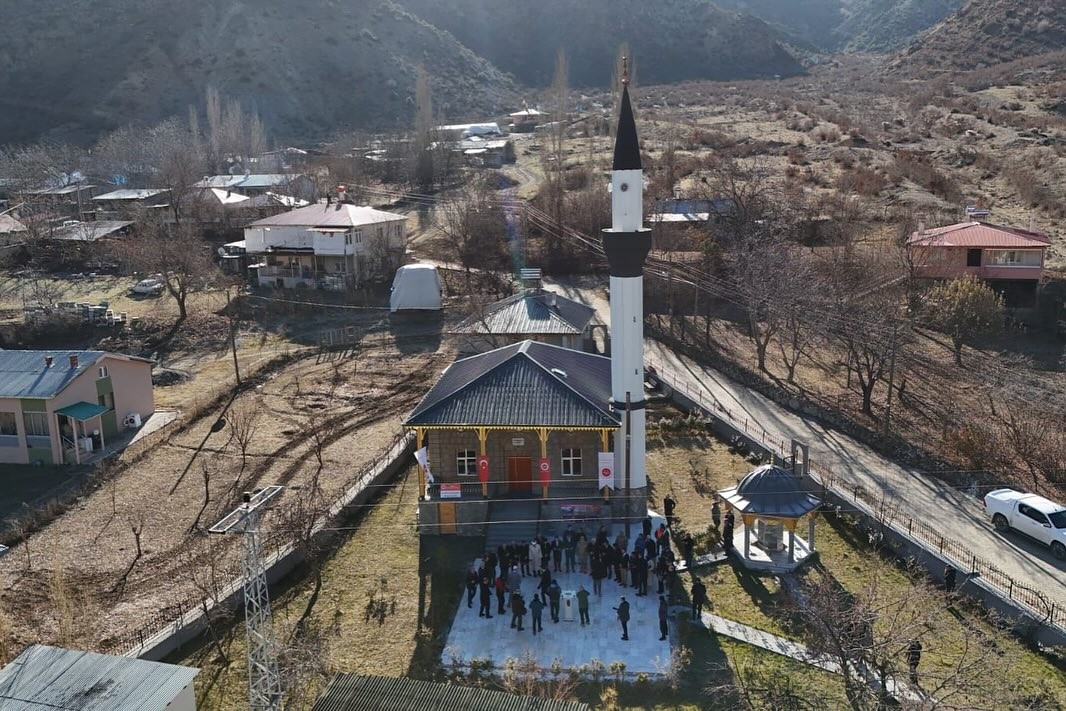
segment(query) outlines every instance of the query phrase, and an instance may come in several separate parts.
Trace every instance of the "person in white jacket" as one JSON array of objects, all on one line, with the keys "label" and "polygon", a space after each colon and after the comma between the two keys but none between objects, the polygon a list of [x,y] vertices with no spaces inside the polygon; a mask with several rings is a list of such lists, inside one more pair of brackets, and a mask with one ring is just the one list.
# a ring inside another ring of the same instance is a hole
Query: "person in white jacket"
[{"label": "person in white jacket", "polygon": [[542,559],[542,550],[538,541],[535,538],[529,545],[528,550],[529,550],[531,573],[533,577],[537,577],[540,575],[540,571]]}]

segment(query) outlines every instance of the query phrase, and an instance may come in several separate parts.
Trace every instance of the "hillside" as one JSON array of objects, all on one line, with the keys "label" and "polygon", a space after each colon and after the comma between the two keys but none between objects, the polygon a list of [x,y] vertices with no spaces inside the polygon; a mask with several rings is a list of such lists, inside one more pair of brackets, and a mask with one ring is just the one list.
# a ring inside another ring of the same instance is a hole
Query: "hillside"
[{"label": "hillside", "polygon": [[1013,0],[969,0],[960,10],[928,34],[913,43],[901,57],[900,65],[913,70],[934,72],[946,69],[970,70],[1066,49],[1066,0],[1043,0],[1031,2],[1017,2]]},{"label": "hillside", "polygon": [[617,0],[577,3],[572,0],[544,0],[534,3],[509,2],[488,4],[485,0],[397,0],[419,17],[455,36],[460,42],[521,81],[534,86],[549,85],[558,48],[567,50],[571,86],[603,86],[609,82],[619,45],[627,41],[636,60],[638,81],[647,85],[695,79],[737,79],[796,75],[804,71],[799,61],[786,50],[781,35],[757,18],[724,10],[704,0],[662,0],[653,4],[642,0]]},{"label": "hillside", "polygon": [[795,41],[823,51],[850,51],[881,52],[894,50],[905,46],[922,32],[942,21],[962,5],[963,0],[803,0],[715,0],[716,4],[743,13],[748,13],[765,21],[778,31]]},{"label": "hillside", "polygon": [[450,35],[414,17],[389,0],[336,3],[329,0],[308,0],[296,11],[284,0],[42,0],[8,9],[0,52],[0,143],[33,140],[41,136],[90,141],[99,132],[130,121],[150,122],[187,111],[188,105],[200,102],[208,84],[258,110],[273,134],[290,137],[317,136],[344,125],[369,127],[409,124],[413,115],[412,97],[416,64],[424,62],[433,79],[435,109],[446,118],[476,117],[511,104],[514,81],[465,48]]}]

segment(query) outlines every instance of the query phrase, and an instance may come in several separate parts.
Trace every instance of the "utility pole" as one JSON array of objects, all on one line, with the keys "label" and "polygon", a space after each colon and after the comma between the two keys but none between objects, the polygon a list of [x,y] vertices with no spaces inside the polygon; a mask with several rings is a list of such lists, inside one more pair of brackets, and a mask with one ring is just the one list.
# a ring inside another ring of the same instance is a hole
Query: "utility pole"
[{"label": "utility pole", "polygon": [[630,494],[631,443],[631,393],[627,390],[626,395],[625,441],[625,457],[624,461],[625,489],[625,504],[624,508],[625,524],[625,532],[627,540],[630,538],[630,509],[631,505]]},{"label": "utility pole", "polygon": [[244,541],[244,554],[242,558],[242,571],[245,612],[250,711],[281,711],[282,692],[276,647],[273,632],[271,607],[260,545],[259,516],[267,504],[282,492],[283,486],[273,485],[264,488],[253,494],[247,491],[243,495],[243,504],[209,529],[209,533],[223,534],[242,533]]},{"label": "utility pole", "polygon": [[893,397],[893,393],[896,359],[896,354],[898,346],[897,339],[898,325],[894,325],[892,333],[890,359],[888,382],[887,383],[888,390],[883,428],[883,434],[887,437],[890,433],[890,421]]},{"label": "utility pole", "polygon": [[230,293],[228,287],[226,292],[227,302],[227,312],[230,322],[230,338],[233,361],[235,373],[236,385],[238,388],[241,384],[241,380],[238,361],[236,343],[236,321],[233,314],[231,306]]}]

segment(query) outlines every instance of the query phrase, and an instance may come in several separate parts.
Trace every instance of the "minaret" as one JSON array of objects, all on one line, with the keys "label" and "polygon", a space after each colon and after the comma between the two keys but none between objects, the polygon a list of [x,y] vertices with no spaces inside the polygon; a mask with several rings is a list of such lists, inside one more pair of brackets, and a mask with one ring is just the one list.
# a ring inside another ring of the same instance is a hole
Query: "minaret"
[{"label": "minaret", "polygon": [[[643,175],[639,143],[629,94],[627,60],[623,58],[623,91],[612,167],[612,228],[603,231],[603,244],[609,264],[610,280],[612,396],[616,410],[622,413],[622,425],[615,438],[615,481],[619,488],[625,487],[626,441],[625,413],[627,394],[630,402],[629,487],[638,491],[647,487],[645,459],[646,446],[643,347],[643,267],[651,246],[651,231],[643,226]],[[640,500],[638,492],[634,492],[635,500]],[[642,506],[637,513],[644,515]]]}]

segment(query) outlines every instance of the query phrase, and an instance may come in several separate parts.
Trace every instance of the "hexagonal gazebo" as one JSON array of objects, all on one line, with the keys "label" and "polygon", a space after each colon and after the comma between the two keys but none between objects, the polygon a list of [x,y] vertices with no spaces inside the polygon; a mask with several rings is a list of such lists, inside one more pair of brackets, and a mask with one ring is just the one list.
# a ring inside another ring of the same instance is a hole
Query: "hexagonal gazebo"
[{"label": "hexagonal gazebo", "polygon": [[[807,492],[800,477],[776,465],[762,465],[746,475],[736,486],[719,491],[719,495],[737,514],[743,522],[742,531],[734,530],[733,540],[726,543],[736,548],[742,535],[743,564],[748,568],[781,572],[794,570],[804,563],[814,552],[814,518],[821,501]],[[808,541],[795,535],[796,525],[803,516],[808,516]],[[751,533],[754,528],[756,535],[755,550],[752,546]],[[787,529],[788,535],[787,550],[784,544],[784,533]]]}]

